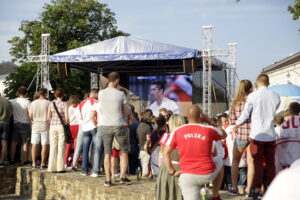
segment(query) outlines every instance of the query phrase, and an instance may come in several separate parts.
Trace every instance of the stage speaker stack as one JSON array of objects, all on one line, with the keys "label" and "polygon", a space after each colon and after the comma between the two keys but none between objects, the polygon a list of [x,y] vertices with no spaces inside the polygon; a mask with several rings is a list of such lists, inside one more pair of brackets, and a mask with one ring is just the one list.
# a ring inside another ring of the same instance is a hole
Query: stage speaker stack
[{"label": "stage speaker stack", "polygon": [[66,64],[68,63],[57,63],[57,72],[59,76],[69,76],[70,74],[70,67]]},{"label": "stage speaker stack", "polygon": [[183,62],[183,71],[185,74],[189,74],[197,72],[196,71],[196,59],[184,59]]}]

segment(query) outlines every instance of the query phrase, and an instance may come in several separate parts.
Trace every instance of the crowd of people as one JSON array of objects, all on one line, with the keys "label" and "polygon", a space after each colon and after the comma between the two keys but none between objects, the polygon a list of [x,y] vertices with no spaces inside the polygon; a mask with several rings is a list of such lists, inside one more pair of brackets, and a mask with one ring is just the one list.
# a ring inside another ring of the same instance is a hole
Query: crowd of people
[{"label": "crowd of people", "polygon": [[[220,200],[219,189],[225,189],[231,195],[243,195],[252,199],[261,199],[269,187],[277,174],[285,168],[289,168],[300,156],[300,135],[299,131],[300,123],[300,104],[296,102],[290,103],[288,110],[281,116],[275,114],[280,102],[279,95],[268,89],[269,79],[267,75],[261,74],[256,78],[255,88],[249,80],[240,81],[237,93],[228,111],[215,117],[207,116],[198,105],[191,105],[186,111],[187,115],[183,116],[175,102],[163,96],[164,92],[164,85],[158,81],[152,82],[151,91],[154,101],[149,108],[138,115],[135,111],[134,106],[130,105],[127,98],[127,91],[119,88],[120,75],[114,71],[108,75],[108,86],[100,91],[92,89],[81,102],[76,96],[70,96],[68,101],[64,101],[64,91],[59,88],[54,91],[55,100],[49,101],[45,87],[40,89],[32,102],[27,99],[27,90],[24,86],[19,88],[15,99],[9,101],[0,96],[0,119],[1,151],[0,167],[16,165],[19,160],[24,166],[30,166],[34,169],[40,168],[55,173],[65,173],[67,168],[77,171],[81,162],[81,172],[83,176],[99,177],[100,173],[105,173],[104,186],[111,187],[117,180],[122,184],[132,184],[132,180],[128,179],[127,174],[135,174],[141,172],[142,177],[156,180],[155,196],[157,200],[198,200],[207,194],[208,185],[212,184],[212,200]],[[66,127],[70,130],[71,135],[67,136]]]}]

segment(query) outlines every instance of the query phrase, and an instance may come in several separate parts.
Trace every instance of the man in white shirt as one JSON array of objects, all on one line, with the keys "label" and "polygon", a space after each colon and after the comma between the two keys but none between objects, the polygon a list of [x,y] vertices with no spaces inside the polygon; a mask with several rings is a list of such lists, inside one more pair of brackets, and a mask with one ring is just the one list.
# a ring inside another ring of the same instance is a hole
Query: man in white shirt
[{"label": "man in white shirt", "polygon": [[16,146],[18,142],[22,142],[23,146],[23,160],[22,158],[23,165],[28,165],[31,163],[28,161],[29,147],[30,138],[31,130],[31,122],[29,117],[29,113],[30,101],[26,99],[27,95],[27,88],[23,86],[22,86],[17,90],[17,95],[18,97],[12,100],[11,99],[13,113],[14,123],[14,127],[12,139],[11,150],[10,148],[11,163],[14,164],[15,154],[16,150]]},{"label": "man in white shirt", "polygon": [[36,100],[31,103],[29,111],[29,116],[32,121],[32,131],[31,135],[32,151],[32,167],[36,169],[36,160],[38,153],[38,149],[41,142],[42,147],[41,160],[41,168],[46,168],[46,160],[49,149],[49,122],[47,118],[48,109],[50,101],[49,102],[46,98],[47,93],[47,89],[43,88],[40,88],[38,94],[39,92],[39,99]]},{"label": "man in white shirt", "polygon": [[179,114],[180,112],[178,105],[172,100],[165,97],[164,96],[165,85],[164,84],[162,81],[153,81],[150,87],[150,91],[152,98],[153,96],[154,101],[150,106],[149,108],[153,111],[153,115],[157,117],[159,116],[159,110],[162,108],[167,108],[165,109],[170,110],[175,114]]},{"label": "man in white shirt", "polygon": [[263,181],[263,169],[262,165],[264,158],[266,162],[266,166],[268,177],[268,185],[270,184],[275,176],[275,142],[276,136],[274,126],[274,120],[277,108],[278,108],[280,103],[280,99],[279,95],[272,91],[268,89],[269,81],[269,77],[265,74],[260,74],[256,80],[256,84],[258,88],[255,92],[251,93],[248,97],[244,108],[234,127],[234,131],[236,132],[239,125],[243,124],[247,119],[251,117],[250,145],[250,150],[254,160],[255,170],[255,177],[254,184],[255,188],[254,199],[259,199],[261,195],[260,191]]},{"label": "man in white shirt", "polygon": [[106,178],[104,185],[108,187],[112,185],[111,180],[111,165],[110,161],[112,152],[112,146],[113,138],[115,137],[120,146],[121,155],[120,159],[120,166],[121,170],[120,175],[120,182],[123,184],[131,184],[132,182],[126,177],[126,173],[128,165],[128,160],[129,144],[128,135],[126,134],[124,116],[126,112],[126,105],[127,101],[124,93],[117,89],[120,80],[120,76],[117,72],[113,72],[108,75],[109,84],[107,88],[99,92],[99,97],[98,95],[99,102],[99,106],[97,110],[99,113],[99,121],[104,147],[105,156],[104,163]]},{"label": "man in white shirt", "polygon": [[[95,146],[97,142],[97,128],[93,121],[91,119],[90,115],[93,109],[94,104],[98,103],[97,102],[98,90],[96,89],[92,89],[89,94],[89,98],[87,98],[79,104],[79,109],[81,117],[81,128],[83,132],[83,147],[82,156],[83,160],[82,165],[82,170],[81,174],[83,175],[87,175],[88,173],[88,164],[90,147],[91,143]],[[100,162],[98,160],[96,163],[94,159],[93,164],[93,172],[91,176],[94,177],[98,177],[99,173],[99,166],[94,164],[96,164]],[[99,152],[95,151],[97,152],[92,152],[98,154]],[[92,157],[95,158],[96,156]]]}]

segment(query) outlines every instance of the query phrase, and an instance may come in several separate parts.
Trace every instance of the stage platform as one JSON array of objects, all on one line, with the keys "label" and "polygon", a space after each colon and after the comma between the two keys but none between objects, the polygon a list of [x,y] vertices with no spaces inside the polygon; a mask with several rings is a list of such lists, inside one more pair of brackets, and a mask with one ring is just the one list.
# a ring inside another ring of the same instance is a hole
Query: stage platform
[{"label": "stage platform", "polygon": [[[103,186],[104,180],[104,175],[97,178],[82,175],[78,172],[67,171],[67,173],[60,174],[47,172],[46,170],[32,169],[29,167],[8,167],[4,168],[0,168],[0,200],[8,199],[17,200],[17,199],[24,200],[155,200],[155,181],[147,179],[144,179],[140,181],[137,181],[135,176],[128,177],[135,182],[131,185],[121,185],[120,183],[116,182],[114,186],[108,188]],[[234,197],[227,195],[224,191],[220,193],[224,200],[245,200],[242,196]]]}]

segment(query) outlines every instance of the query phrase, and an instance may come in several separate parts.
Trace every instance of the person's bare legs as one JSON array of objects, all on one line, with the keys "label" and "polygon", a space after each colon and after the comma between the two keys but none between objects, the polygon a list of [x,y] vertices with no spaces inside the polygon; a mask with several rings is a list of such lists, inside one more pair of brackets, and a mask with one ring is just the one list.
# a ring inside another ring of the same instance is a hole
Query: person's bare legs
[{"label": "person's bare legs", "polygon": [[115,177],[116,163],[116,157],[111,157],[111,179],[114,179]]},{"label": "person's bare legs", "polygon": [[245,148],[239,148],[235,146],[233,148],[233,159],[232,161],[231,172],[232,186],[233,188],[237,188],[237,183],[239,171],[239,164],[244,151],[245,151]]},{"label": "person's bare legs", "polygon": [[248,165],[247,174],[247,182],[246,191],[249,193],[252,187],[253,182],[254,178],[254,161],[250,151],[250,145],[248,145],[247,150],[247,167]]},{"label": "person's bare legs", "polygon": [[32,148],[31,152],[32,156],[32,165],[34,165],[35,167],[36,163],[36,160],[39,149],[39,144],[32,144]]},{"label": "person's bare legs", "polygon": [[24,143],[23,146],[23,154],[24,152],[23,157],[24,155],[23,159],[23,162],[30,161],[28,159],[29,155],[28,157],[29,151],[29,143],[27,142],[28,143]]},{"label": "person's bare legs", "polygon": [[41,165],[46,165],[46,160],[49,150],[49,145],[48,144],[46,145],[42,145],[41,161]]},{"label": "person's bare legs", "polygon": [[106,181],[110,181],[111,179],[111,155],[109,154],[105,154],[104,162],[104,166],[106,178]]},{"label": "person's bare legs", "polygon": [[16,147],[18,142],[12,142],[11,145],[10,152],[10,156],[11,162],[14,162],[15,161],[15,157]]},{"label": "person's bare legs", "polygon": [[215,179],[214,178],[212,192],[212,197],[218,197],[219,195],[219,191],[221,187],[223,181],[224,173],[224,169],[222,166],[222,168]]},{"label": "person's bare legs", "polygon": [[1,151],[1,159],[0,163],[3,163],[5,161],[7,150],[7,140],[2,140],[1,143],[2,148]]},{"label": "person's bare legs", "polygon": [[126,178],[126,173],[128,166],[128,153],[121,153],[120,160],[120,178]]}]

